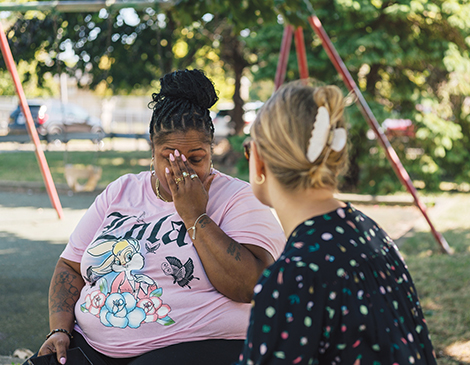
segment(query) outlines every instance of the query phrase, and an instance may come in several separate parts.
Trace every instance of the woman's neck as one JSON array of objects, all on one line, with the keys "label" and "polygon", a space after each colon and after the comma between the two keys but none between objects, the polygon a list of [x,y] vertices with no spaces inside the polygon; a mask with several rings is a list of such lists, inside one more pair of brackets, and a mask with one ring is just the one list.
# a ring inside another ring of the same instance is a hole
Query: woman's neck
[{"label": "woman's neck", "polygon": [[[161,182],[157,183],[157,179],[156,175],[152,175],[151,180],[152,187],[154,192],[158,198],[166,202],[171,202],[172,198],[171,194],[167,193],[163,187],[162,189]],[[157,185],[159,186],[157,192]]]},{"label": "woman's neck", "polygon": [[335,200],[332,189],[320,188],[298,189],[294,191],[287,191],[277,183],[270,191],[270,195],[272,206],[275,210],[282,225],[287,239],[297,226],[306,220],[312,217],[325,214],[338,208],[347,206],[342,202]]}]

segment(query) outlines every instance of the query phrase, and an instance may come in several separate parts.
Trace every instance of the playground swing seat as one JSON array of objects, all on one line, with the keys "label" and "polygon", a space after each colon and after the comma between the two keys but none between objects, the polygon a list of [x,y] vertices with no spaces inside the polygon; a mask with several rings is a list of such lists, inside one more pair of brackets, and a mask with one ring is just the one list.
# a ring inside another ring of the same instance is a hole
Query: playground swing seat
[{"label": "playground swing seat", "polygon": [[[71,188],[73,192],[87,192],[94,191],[98,182],[101,178],[102,174],[102,168],[98,166],[92,165],[80,165],[66,164],[64,170],[64,174],[68,185],[70,189]],[[84,184],[79,182],[85,180]]]},{"label": "playground swing seat", "polygon": [[[94,191],[102,175],[102,167],[92,164],[85,165],[83,164],[73,164],[67,162],[67,157],[68,153],[66,147],[64,155],[64,174],[68,187],[74,192],[89,192]],[[98,146],[95,155],[95,161],[96,159],[96,155],[99,148]]]}]

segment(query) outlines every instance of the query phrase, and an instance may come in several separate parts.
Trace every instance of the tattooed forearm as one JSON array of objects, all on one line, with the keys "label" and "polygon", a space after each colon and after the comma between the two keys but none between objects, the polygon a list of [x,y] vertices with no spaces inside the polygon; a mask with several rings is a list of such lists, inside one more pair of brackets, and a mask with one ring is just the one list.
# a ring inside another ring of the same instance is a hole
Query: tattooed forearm
[{"label": "tattooed forearm", "polygon": [[211,221],[211,220],[208,216],[204,216],[199,220],[200,228],[205,228]]},{"label": "tattooed forearm", "polygon": [[236,261],[241,261],[241,256],[240,247],[238,243],[234,241],[231,241],[228,248],[227,249],[227,253],[234,257]]},{"label": "tattooed forearm", "polygon": [[49,310],[50,314],[60,312],[68,312],[73,313],[75,304],[79,296],[80,290],[77,286],[76,287],[78,275],[77,275],[65,270],[55,275],[51,284],[49,299]]}]

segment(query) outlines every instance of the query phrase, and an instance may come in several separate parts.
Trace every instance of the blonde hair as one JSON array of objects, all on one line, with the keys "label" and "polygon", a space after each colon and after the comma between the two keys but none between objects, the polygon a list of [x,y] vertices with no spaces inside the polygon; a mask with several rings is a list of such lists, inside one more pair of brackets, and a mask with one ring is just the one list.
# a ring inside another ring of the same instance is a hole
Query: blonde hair
[{"label": "blonde hair", "polygon": [[306,154],[318,107],[323,106],[327,109],[330,116],[330,127],[335,128],[346,128],[343,116],[345,103],[341,90],[335,86],[328,86],[312,87],[302,80],[288,83],[275,92],[259,111],[251,129],[251,133],[261,156],[278,181],[289,190],[293,190],[299,187],[306,188],[312,188],[327,187],[337,189],[337,177],[346,166],[348,158],[346,146],[341,151],[336,152],[325,146],[320,156],[313,163],[308,160]]}]

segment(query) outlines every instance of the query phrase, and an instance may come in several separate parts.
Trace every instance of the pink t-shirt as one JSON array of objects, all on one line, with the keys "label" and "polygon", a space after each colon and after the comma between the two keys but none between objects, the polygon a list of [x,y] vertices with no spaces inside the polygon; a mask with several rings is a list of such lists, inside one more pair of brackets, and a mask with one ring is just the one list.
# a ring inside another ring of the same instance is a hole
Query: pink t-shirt
[{"label": "pink t-shirt", "polygon": [[[104,354],[114,357],[131,357],[159,348],[183,342],[211,339],[245,339],[251,304],[237,303],[224,296],[212,286],[184,225],[172,203],[166,203],[157,198],[152,188],[150,172],[143,172],[137,175],[125,175],[110,184],[96,199],[76,227],[61,257],[81,264],[81,273],[86,282],[75,308],[76,323],[75,329],[81,333],[92,347]],[[239,243],[261,246],[277,259],[282,251],[285,241],[282,229],[268,207],[261,204],[253,195],[249,184],[216,171],[216,176],[210,188],[207,214],[226,234]]]}]

